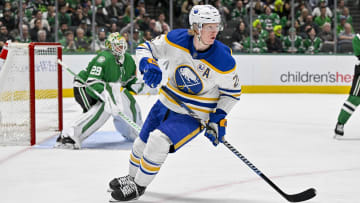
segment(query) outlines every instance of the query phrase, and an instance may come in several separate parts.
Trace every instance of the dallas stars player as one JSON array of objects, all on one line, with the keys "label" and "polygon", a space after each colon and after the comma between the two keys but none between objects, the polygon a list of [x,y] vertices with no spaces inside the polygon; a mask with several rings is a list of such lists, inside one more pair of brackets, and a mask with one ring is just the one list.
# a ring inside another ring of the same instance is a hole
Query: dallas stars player
[{"label": "dallas stars player", "polygon": [[83,114],[77,119],[73,123],[70,128],[63,131],[56,141],[55,147],[66,148],[79,149],[83,140],[84,140],[101,127],[108,119],[113,114],[115,128],[128,140],[133,141],[138,135],[122,118],[116,115],[120,111],[130,118],[140,126],[142,125],[141,113],[140,109],[130,91],[140,92],[144,86],[134,83],[137,81],[136,74],[136,66],[134,61],[130,54],[126,53],[127,45],[126,39],[116,32],[109,35],[105,43],[106,47],[109,49],[101,52],[91,60],[86,69],[81,71],[75,78],[74,83],[74,89],[75,99],[81,106],[83,110]]},{"label": "dallas stars player", "polygon": [[[356,65],[355,66],[355,71],[351,89],[350,94],[346,101],[344,103],[341,109],[340,113],[338,117],[338,121],[335,128],[335,138],[338,136],[343,136],[344,134],[344,126],[348,120],[354,112],[356,108],[360,103],[360,63]],[[352,43],[355,56],[360,60],[360,34],[357,34],[353,39]]]}]

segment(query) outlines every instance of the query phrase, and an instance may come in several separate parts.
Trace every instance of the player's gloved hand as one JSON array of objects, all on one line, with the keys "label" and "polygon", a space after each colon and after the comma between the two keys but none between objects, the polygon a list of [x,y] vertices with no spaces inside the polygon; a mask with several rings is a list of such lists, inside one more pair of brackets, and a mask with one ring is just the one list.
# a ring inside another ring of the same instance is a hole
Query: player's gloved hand
[{"label": "player's gloved hand", "polygon": [[143,78],[143,79],[147,85],[153,88],[154,88],[161,82],[162,76],[162,72],[159,67],[158,64],[155,59],[146,57],[143,57],[140,62],[140,72],[144,75]]},{"label": "player's gloved hand", "polygon": [[225,134],[226,134],[226,130],[227,120],[225,119],[226,115],[226,112],[220,109],[217,109],[215,113],[210,113],[209,126],[212,129],[206,129],[205,136],[212,142],[214,146],[216,146],[220,143],[223,143]]}]

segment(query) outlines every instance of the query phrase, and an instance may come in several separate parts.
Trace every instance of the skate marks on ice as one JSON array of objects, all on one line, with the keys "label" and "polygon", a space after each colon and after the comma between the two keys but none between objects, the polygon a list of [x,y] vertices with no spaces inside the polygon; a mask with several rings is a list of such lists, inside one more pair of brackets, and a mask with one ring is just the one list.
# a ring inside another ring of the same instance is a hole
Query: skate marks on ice
[{"label": "skate marks on ice", "polygon": [[[96,132],[88,138],[82,143],[82,150],[85,149],[94,149],[123,150],[130,150],[132,147],[133,142],[130,142],[125,139],[121,134],[115,131],[99,131],[97,132]],[[43,149],[50,149],[54,147],[56,140],[57,136],[52,136],[52,137],[34,146],[34,148]]]}]

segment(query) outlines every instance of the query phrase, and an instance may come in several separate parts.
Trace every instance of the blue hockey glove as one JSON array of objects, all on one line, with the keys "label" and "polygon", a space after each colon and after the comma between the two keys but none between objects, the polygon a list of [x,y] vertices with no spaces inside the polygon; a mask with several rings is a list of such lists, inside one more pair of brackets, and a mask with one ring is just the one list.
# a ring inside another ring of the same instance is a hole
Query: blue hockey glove
[{"label": "blue hockey glove", "polygon": [[153,88],[154,88],[161,82],[162,76],[162,72],[159,67],[158,64],[155,59],[146,57],[143,57],[140,62],[140,72],[144,75],[143,78],[143,79],[147,85]]},{"label": "blue hockey glove", "polygon": [[226,112],[220,109],[217,109],[215,113],[210,113],[209,126],[209,127],[213,129],[206,129],[205,136],[212,142],[214,146],[216,146],[220,143],[223,143],[225,134],[226,134],[226,130],[227,120],[225,119],[226,115]]}]

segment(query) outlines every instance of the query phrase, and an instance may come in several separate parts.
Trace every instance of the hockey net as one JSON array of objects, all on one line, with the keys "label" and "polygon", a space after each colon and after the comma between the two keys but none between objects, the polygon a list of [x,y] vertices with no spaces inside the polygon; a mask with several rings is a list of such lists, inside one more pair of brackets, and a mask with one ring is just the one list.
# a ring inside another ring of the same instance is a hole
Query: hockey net
[{"label": "hockey net", "polygon": [[61,45],[58,43],[9,43],[7,57],[0,71],[0,145],[34,145],[37,139],[48,137],[58,131],[62,130],[62,69],[58,62],[62,55]]}]

